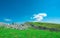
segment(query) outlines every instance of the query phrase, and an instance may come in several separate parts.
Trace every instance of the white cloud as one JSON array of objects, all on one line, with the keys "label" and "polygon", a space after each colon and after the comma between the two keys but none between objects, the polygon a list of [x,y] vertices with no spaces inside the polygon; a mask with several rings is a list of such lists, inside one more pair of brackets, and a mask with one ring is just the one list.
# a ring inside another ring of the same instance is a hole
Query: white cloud
[{"label": "white cloud", "polygon": [[11,21],[11,19],[4,19],[4,21]]},{"label": "white cloud", "polygon": [[45,13],[37,13],[39,14],[34,14],[32,18],[33,20],[34,18],[34,22],[39,22],[43,20],[43,17],[46,17],[48,15]]}]

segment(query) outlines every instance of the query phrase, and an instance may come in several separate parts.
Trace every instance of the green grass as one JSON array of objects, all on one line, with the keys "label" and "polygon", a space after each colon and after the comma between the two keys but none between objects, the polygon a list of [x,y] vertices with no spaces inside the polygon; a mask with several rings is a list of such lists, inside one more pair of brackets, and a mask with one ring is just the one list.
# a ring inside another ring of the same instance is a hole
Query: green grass
[{"label": "green grass", "polygon": [[[33,28],[30,27],[29,30],[18,30],[9,28],[9,29],[4,27],[0,27],[0,38],[60,38],[60,32],[51,31],[47,30],[37,30]],[[52,27],[60,29],[60,24],[47,23],[43,23],[35,22],[31,22],[31,24],[38,26],[42,26],[50,28],[54,28]]]},{"label": "green grass", "polygon": [[34,25],[37,26],[42,26],[50,28],[55,28],[60,29],[60,24],[51,23],[47,23],[37,22],[29,22],[29,23]]},{"label": "green grass", "polygon": [[27,30],[22,30],[10,29],[4,28],[0,28],[0,38],[60,38],[60,32],[53,32],[46,30],[35,30],[31,29]]}]

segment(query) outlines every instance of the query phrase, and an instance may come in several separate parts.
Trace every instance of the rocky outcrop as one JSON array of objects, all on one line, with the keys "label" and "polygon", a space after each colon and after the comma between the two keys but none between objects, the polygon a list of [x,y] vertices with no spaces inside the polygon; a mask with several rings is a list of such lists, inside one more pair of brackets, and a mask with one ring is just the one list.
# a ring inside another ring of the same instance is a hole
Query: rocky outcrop
[{"label": "rocky outcrop", "polygon": [[28,29],[30,27],[26,24],[14,24],[16,23],[12,24],[2,24],[4,23],[0,24],[0,27],[2,27],[2,26],[6,28],[16,29],[23,30]]}]

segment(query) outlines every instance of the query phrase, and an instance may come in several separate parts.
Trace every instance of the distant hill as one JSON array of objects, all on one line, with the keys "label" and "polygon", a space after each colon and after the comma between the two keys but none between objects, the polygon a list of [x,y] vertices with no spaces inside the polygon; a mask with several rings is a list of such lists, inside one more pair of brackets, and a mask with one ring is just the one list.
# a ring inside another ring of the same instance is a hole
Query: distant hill
[{"label": "distant hill", "polygon": [[28,29],[32,29],[45,30],[49,30],[54,31],[52,30],[57,31],[59,30],[60,32],[60,24],[51,23],[47,23],[37,22],[26,22],[22,24],[16,24],[18,23],[14,24],[16,23],[10,24],[0,23],[0,27],[10,28],[15,29],[24,30]]},{"label": "distant hill", "polygon": [[59,30],[60,32],[60,24],[50,23],[38,22],[26,22],[26,24],[29,24],[33,27],[37,29],[47,30],[58,31]]},{"label": "distant hill", "polygon": [[60,29],[60,24],[50,23],[38,22],[27,22],[36,26],[41,26],[51,28],[55,28]]}]

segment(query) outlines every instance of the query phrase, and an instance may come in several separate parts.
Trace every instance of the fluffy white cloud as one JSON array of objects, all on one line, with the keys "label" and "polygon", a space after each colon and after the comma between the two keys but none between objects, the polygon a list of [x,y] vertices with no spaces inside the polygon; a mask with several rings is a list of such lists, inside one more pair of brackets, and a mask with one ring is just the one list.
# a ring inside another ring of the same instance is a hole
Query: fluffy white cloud
[{"label": "fluffy white cloud", "polygon": [[42,18],[47,16],[47,14],[45,13],[37,13],[39,14],[34,14],[32,18],[33,19],[35,19],[34,22],[40,22],[40,21],[44,19]]},{"label": "fluffy white cloud", "polygon": [[4,19],[4,21],[11,21],[11,19]]}]

